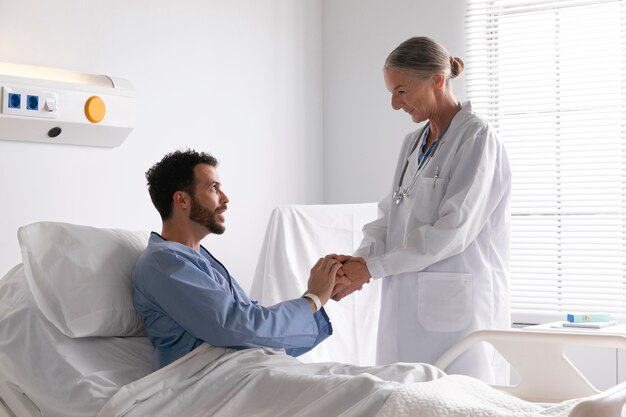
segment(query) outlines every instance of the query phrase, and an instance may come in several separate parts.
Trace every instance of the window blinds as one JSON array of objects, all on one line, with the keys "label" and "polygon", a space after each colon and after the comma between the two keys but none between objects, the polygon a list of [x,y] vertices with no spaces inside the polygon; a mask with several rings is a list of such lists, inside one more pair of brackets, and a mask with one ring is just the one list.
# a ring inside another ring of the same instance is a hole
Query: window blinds
[{"label": "window blinds", "polygon": [[507,149],[513,173],[511,207],[511,298],[514,322],[532,323],[564,319],[564,313],[574,311],[606,311],[621,319],[626,319],[626,2],[618,0],[594,1],[573,0],[551,1],[527,0],[468,0],[466,20],[467,53],[466,60],[467,94],[477,112],[487,117],[497,130]]}]

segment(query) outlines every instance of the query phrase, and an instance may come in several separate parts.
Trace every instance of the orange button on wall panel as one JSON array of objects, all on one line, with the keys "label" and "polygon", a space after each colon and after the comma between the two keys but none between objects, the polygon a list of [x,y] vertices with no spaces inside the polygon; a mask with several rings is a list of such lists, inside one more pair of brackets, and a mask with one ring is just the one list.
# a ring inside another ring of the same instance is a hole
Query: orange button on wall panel
[{"label": "orange button on wall panel", "polygon": [[104,101],[100,97],[96,96],[92,96],[86,101],[85,106],[85,114],[88,120],[93,123],[98,123],[102,121],[105,116],[106,112],[106,107]]}]

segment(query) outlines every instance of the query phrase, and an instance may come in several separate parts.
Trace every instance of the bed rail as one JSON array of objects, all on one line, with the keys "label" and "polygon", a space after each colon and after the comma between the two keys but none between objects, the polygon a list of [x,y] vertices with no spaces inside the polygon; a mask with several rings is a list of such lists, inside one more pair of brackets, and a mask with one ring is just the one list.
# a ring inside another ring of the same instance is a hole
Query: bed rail
[{"label": "bed rail", "polygon": [[[573,346],[581,346],[626,349],[626,335],[608,334],[572,333],[511,329],[509,330],[480,330],[469,335],[442,355],[434,365],[444,370],[461,354],[476,343],[487,342],[494,346],[519,374],[520,380],[517,385],[493,387],[512,394],[527,401],[551,403],[598,394],[600,393],[565,355],[565,348]],[[606,397],[611,397],[609,407],[613,404],[623,404],[626,400],[626,382],[602,393]]]}]

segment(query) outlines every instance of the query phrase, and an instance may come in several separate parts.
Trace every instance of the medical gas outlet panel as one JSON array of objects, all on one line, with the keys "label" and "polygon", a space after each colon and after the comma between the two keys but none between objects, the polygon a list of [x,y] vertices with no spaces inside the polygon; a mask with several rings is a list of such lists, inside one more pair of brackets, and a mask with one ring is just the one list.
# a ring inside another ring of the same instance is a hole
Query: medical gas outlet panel
[{"label": "medical gas outlet panel", "polygon": [[37,142],[87,146],[110,147],[120,146],[133,129],[135,114],[135,90],[127,80],[101,75],[92,75],[56,69],[4,63],[0,63],[0,140]]},{"label": "medical gas outlet panel", "polygon": [[26,87],[3,87],[2,108],[2,113],[9,115],[19,115],[27,117],[33,117],[56,118],[57,114],[57,106],[58,96],[55,92],[34,90]]}]

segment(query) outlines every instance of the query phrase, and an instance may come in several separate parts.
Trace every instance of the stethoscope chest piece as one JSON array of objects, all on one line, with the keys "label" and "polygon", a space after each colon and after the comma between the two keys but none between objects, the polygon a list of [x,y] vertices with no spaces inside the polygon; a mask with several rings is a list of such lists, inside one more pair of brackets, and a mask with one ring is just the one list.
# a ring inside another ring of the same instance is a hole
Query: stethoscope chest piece
[{"label": "stethoscope chest piece", "polygon": [[393,192],[392,197],[392,198],[396,205],[398,205],[402,202],[403,198],[409,193],[407,193],[402,190],[397,190]]}]

